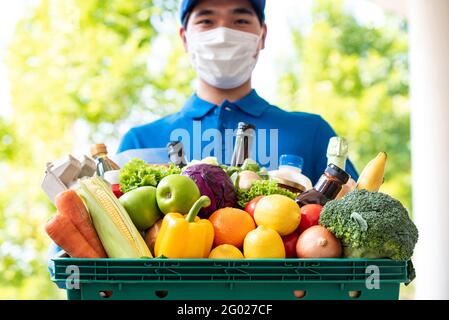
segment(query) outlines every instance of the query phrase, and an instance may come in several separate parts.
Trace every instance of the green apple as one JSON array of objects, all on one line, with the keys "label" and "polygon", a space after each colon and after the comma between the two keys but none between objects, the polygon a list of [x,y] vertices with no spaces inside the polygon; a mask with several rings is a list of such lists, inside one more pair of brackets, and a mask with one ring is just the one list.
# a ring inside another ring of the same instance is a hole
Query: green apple
[{"label": "green apple", "polygon": [[124,194],[119,200],[124,207],[127,212],[138,230],[142,231],[147,229],[154,225],[162,216],[156,201],[156,187],[146,186],[135,189]]},{"label": "green apple", "polygon": [[195,182],[191,178],[177,174],[173,175],[170,175],[164,178],[159,182],[156,193],[157,203],[163,214],[174,213],[187,214],[193,205],[201,196],[200,191]]}]

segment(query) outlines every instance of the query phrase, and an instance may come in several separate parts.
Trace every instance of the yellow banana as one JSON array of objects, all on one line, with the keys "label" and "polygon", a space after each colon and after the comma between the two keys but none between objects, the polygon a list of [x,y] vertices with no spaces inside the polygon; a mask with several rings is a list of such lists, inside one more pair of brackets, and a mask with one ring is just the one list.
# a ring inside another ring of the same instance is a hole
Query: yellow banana
[{"label": "yellow banana", "polygon": [[371,192],[378,192],[380,188],[384,181],[384,177],[386,164],[387,160],[387,154],[384,152],[382,152],[377,155],[377,157],[370,161],[366,166],[362,172],[358,180],[357,185],[357,189],[359,190],[363,189],[367,190]]}]

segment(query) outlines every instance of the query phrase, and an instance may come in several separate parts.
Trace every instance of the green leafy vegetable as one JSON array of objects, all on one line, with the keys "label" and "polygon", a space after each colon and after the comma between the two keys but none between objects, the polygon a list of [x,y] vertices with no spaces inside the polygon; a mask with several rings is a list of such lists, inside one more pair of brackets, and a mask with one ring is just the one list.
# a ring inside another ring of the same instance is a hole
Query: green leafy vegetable
[{"label": "green leafy vegetable", "polygon": [[248,202],[258,196],[266,196],[276,194],[284,195],[292,199],[296,198],[295,194],[283,188],[279,187],[275,181],[269,180],[259,180],[253,182],[252,187],[246,191],[242,190],[238,190],[237,194],[238,198],[238,205],[242,208],[244,208]]},{"label": "green leafy vegetable", "polygon": [[265,168],[261,168],[258,173],[259,176],[264,180],[269,180],[269,174],[267,169]]},{"label": "green leafy vegetable", "polygon": [[260,169],[260,168],[256,161],[251,159],[246,159],[243,164],[241,170],[244,171],[252,171],[257,173]]},{"label": "green leafy vegetable", "polygon": [[221,168],[227,173],[229,177],[232,177],[235,173],[239,173],[241,170],[241,168],[237,167],[224,165],[220,165]]},{"label": "green leafy vegetable", "polygon": [[160,181],[165,177],[174,174],[181,174],[181,169],[177,167],[173,164],[166,166],[159,165],[157,166],[153,165],[149,165],[144,161],[140,159],[136,158],[129,162],[121,169],[120,176],[120,188],[123,193],[125,193],[137,188],[144,186],[151,186],[156,187]]},{"label": "green leafy vegetable", "polygon": [[241,167],[222,165],[219,166],[228,174],[229,177],[235,176],[237,172],[238,173],[245,171],[251,171],[256,173],[264,180],[268,180],[269,178],[268,171],[267,169],[263,167],[261,168],[258,163],[254,160],[250,159],[246,159]]}]

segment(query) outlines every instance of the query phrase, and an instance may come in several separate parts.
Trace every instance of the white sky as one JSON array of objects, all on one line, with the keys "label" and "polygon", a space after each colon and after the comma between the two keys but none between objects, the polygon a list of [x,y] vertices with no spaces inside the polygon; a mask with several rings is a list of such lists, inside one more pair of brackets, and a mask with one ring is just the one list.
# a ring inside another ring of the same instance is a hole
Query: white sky
[{"label": "white sky", "polygon": [[20,18],[23,13],[25,0],[16,0],[14,1],[4,1],[0,2],[0,116],[11,116],[10,98],[8,82],[7,81],[7,71],[4,61],[7,44],[13,31],[16,21]]},{"label": "white sky", "polygon": [[276,97],[276,67],[280,61],[284,61],[290,56],[293,51],[290,36],[289,25],[307,24],[308,16],[308,11],[313,2],[312,0],[284,0],[280,1],[272,0],[267,2],[266,14],[267,18],[268,33],[265,51],[261,53],[258,64],[253,76],[253,85],[260,95],[269,101],[274,101]]}]

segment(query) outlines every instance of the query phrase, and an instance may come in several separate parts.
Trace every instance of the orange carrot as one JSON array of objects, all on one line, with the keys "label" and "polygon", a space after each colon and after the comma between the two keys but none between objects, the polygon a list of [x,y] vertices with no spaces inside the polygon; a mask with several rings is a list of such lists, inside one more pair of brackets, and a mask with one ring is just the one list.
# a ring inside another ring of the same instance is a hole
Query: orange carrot
[{"label": "orange carrot", "polygon": [[68,217],[61,214],[57,214],[46,224],[45,229],[47,233],[54,242],[68,253],[72,258],[100,258],[98,254],[90,245],[77,229]]},{"label": "orange carrot", "polygon": [[57,195],[55,203],[59,213],[69,218],[79,232],[97,253],[99,257],[104,258],[108,257],[91,220],[90,215],[83,202],[76,192],[73,190],[67,190]]}]

